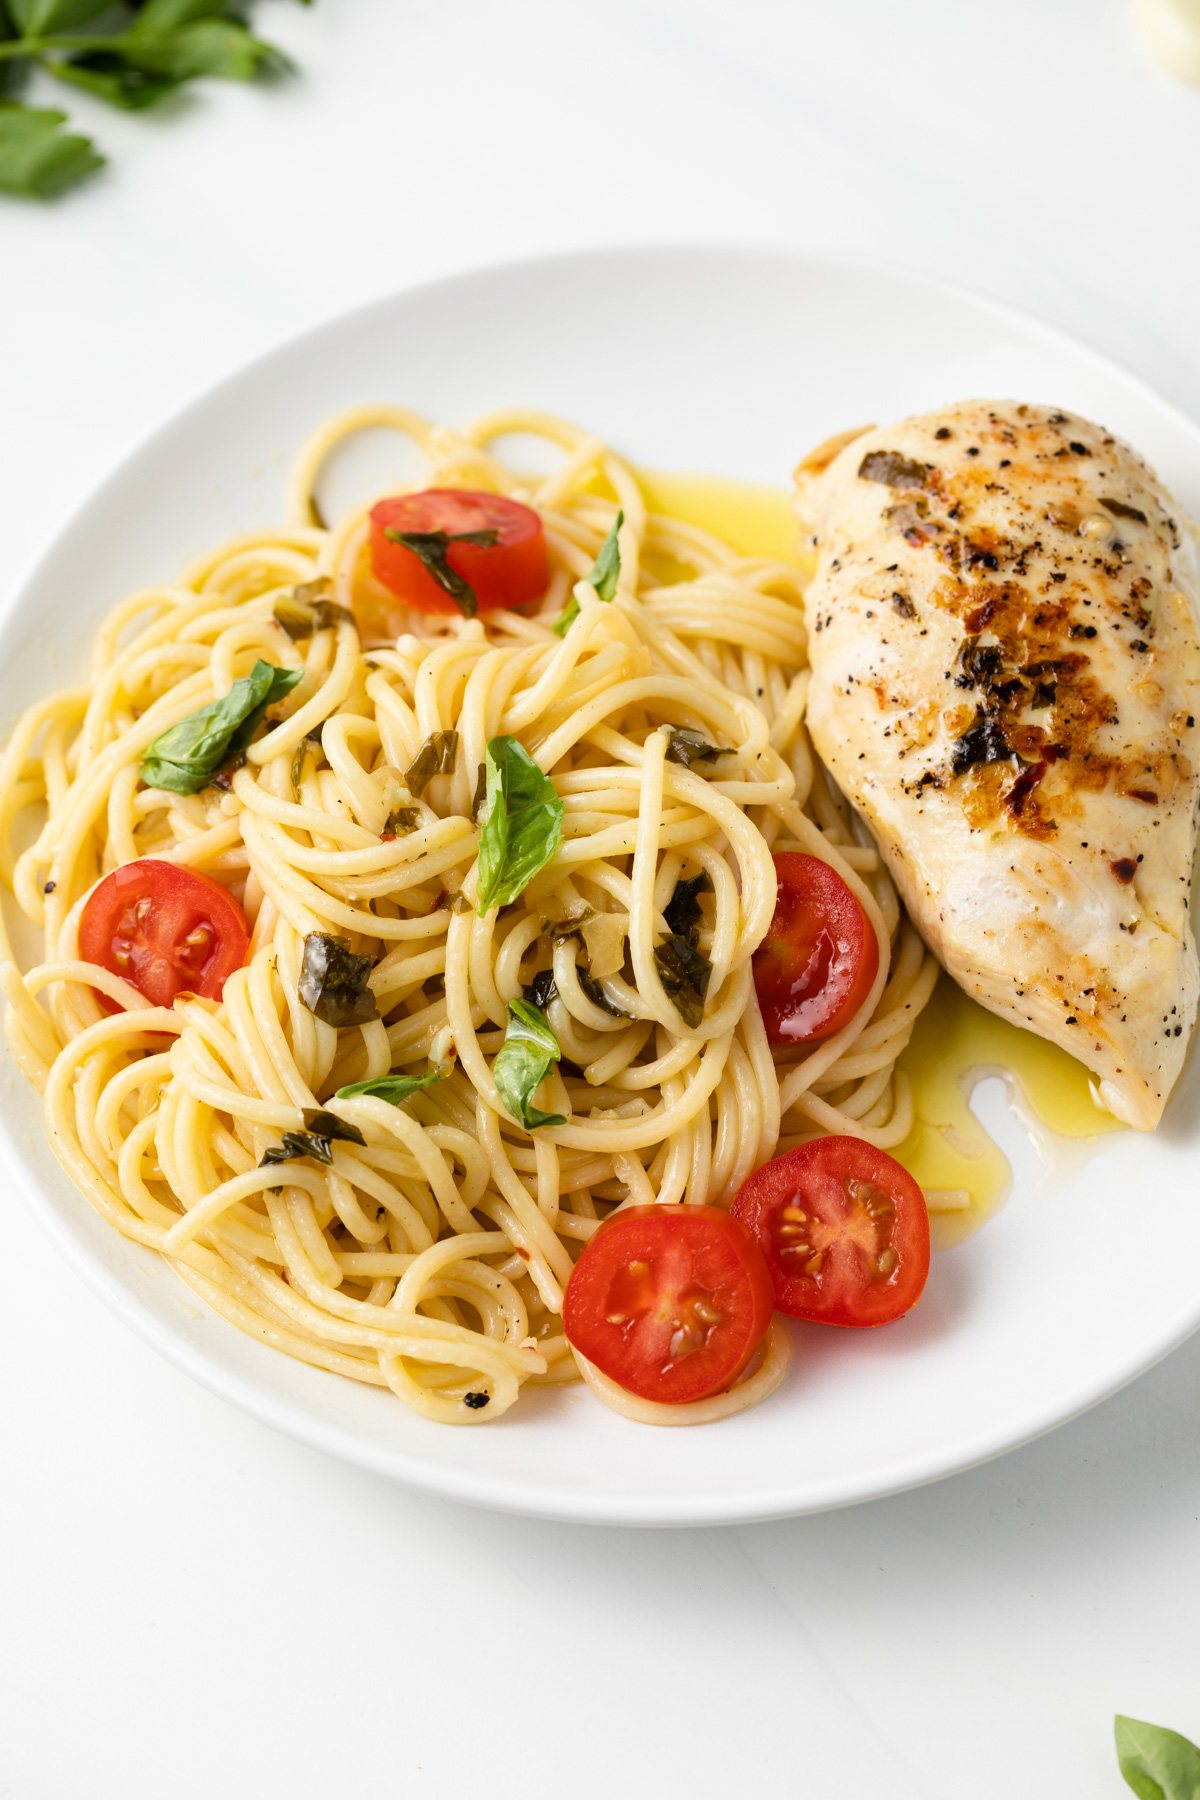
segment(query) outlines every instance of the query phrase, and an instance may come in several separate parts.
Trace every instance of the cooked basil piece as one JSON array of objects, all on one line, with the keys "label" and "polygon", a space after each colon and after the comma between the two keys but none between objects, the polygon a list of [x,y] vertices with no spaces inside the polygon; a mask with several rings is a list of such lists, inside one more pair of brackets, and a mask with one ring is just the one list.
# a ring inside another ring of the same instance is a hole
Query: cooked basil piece
[{"label": "cooked basil piece", "polygon": [[551,1069],[562,1057],[556,1037],[540,1011],[523,998],[508,1004],[508,1023],[505,1039],[493,1062],[492,1075],[501,1098],[508,1112],[527,1130],[567,1123],[564,1115],[546,1113],[532,1105],[533,1097]]},{"label": "cooked basil piece", "polygon": [[476,785],[472,803],[472,819],[477,823],[486,802],[487,784],[487,767],[486,761],[479,764]]},{"label": "cooked basil piece", "polygon": [[360,1025],[380,1017],[374,996],[367,984],[373,964],[371,956],[353,953],[348,938],[317,932],[306,935],[298,990],[299,998],[309,1011],[324,1022],[337,1027]]},{"label": "cooked basil piece", "polygon": [[456,764],[460,734],[455,730],[436,732],[426,739],[404,775],[405,784],[414,797],[420,798],[425,789],[436,776],[452,773]]},{"label": "cooked basil piece", "polygon": [[557,947],[567,943],[572,938],[580,938],[584,924],[594,916],[593,908],[585,907],[583,912],[573,917],[555,922],[546,922],[551,942]]},{"label": "cooked basil piece", "polygon": [[[591,571],[585,579],[594,587],[600,600],[611,603],[617,590],[620,568],[619,532],[624,522],[624,510],[618,510],[615,521],[604,541]],[[581,610],[578,601],[573,594],[563,613],[552,629],[556,635],[563,637]]]},{"label": "cooked basil piece", "polygon": [[327,1165],[332,1164],[332,1141],[339,1140],[365,1146],[366,1141],[360,1130],[327,1110],[310,1108],[303,1111],[305,1129],[301,1132],[285,1131],[279,1145],[268,1148],[258,1164],[260,1168],[307,1156]]},{"label": "cooked basil piece", "polygon": [[488,816],[481,833],[478,861],[478,913],[483,916],[494,906],[510,905],[556,853],[562,841],[564,806],[552,783],[516,738],[508,736],[490,739],[486,750]]},{"label": "cooked basil piece", "polygon": [[554,971],[550,969],[544,969],[537,972],[530,983],[522,985],[522,995],[526,1001],[544,1013],[552,1001],[559,997]]},{"label": "cooked basil piece", "polygon": [[695,763],[716,760],[729,752],[704,740],[700,733],[686,728],[671,728],[665,760],[691,768]]},{"label": "cooked basil piece", "polygon": [[333,587],[331,581],[324,576],[313,582],[299,585],[293,589],[291,595],[277,602],[273,614],[275,620],[294,642],[310,637],[314,632],[335,627],[342,623],[355,624],[354,616],[350,611],[328,599]]},{"label": "cooked basil piece", "polygon": [[338,1089],[335,1098],[349,1099],[361,1096],[377,1097],[397,1106],[417,1092],[445,1079],[446,1072],[430,1069],[418,1076],[395,1074],[373,1078]]},{"label": "cooked basil piece", "polygon": [[208,786],[227,759],[242,752],[250,742],[269,706],[283,699],[304,678],[304,669],[285,670],[260,659],[250,675],[234,681],[228,694],[183,719],[156,738],[141,761],[140,773],[147,786],[192,795]]},{"label": "cooked basil piece", "polygon": [[1143,510],[1113,498],[1101,497],[1100,504],[1113,515],[1119,518],[1127,519],[1144,524],[1148,523],[1147,515]]},{"label": "cooked basil piece", "polygon": [[712,891],[712,883],[706,872],[702,871],[695,876],[677,881],[671,899],[664,910],[664,919],[672,933],[695,943],[695,932],[701,916],[698,895]]},{"label": "cooked basil piece", "polygon": [[685,936],[674,935],[653,950],[654,957],[664,991],[676,1007],[685,1023],[694,1029],[701,1023],[704,1011],[704,1000],[712,973],[712,964]]},{"label": "cooked basil piece", "polygon": [[386,528],[383,536],[413,553],[441,588],[453,599],[461,614],[467,618],[475,617],[478,609],[475,591],[462,575],[449,564],[448,557],[450,546],[455,543],[465,543],[488,548],[498,542],[499,532],[494,529],[449,534],[443,530],[406,532],[395,528]]},{"label": "cooked basil piece", "polygon": [[926,465],[913,459],[907,458],[897,452],[880,450],[867,454],[860,465],[858,472],[860,478],[898,489],[920,489],[925,487],[929,471]]},{"label": "cooked basil piece", "polygon": [[421,821],[419,809],[413,806],[400,806],[390,812],[381,835],[384,840],[392,839],[409,834],[420,827]]},{"label": "cooked basil piece", "polygon": [[594,1005],[615,1018],[632,1018],[633,1016],[616,1005],[608,996],[597,979],[585,970],[577,966],[577,976],[581,988],[585,995]]}]

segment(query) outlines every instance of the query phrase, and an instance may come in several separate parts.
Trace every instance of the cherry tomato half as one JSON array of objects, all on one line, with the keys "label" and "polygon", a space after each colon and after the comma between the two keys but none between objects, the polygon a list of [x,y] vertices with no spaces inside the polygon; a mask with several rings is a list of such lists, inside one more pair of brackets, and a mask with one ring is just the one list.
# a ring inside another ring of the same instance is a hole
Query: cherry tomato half
[{"label": "cherry tomato half", "polygon": [[[536,511],[511,499],[482,491],[433,489],[383,500],[373,508],[370,517],[371,561],[376,579],[406,606],[431,614],[453,614],[463,609],[414,551],[386,536],[389,530],[415,534],[444,533],[450,542],[441,547],[450,570],[470,586],[479,612],[521,606],[543,595],[549,580],[543,522]],[[493,543],[462,542],[464,534],[496,533]],[[359,623],[388,635],[383,622],[373,618]]]},{"label": "cherry tomato half", "polygon": [[814,1042],[830,1037],[852,1019],[865,1000],[879,968],[877,937],[859,901],[834,869],[817,858],[796,852],[781,852],[774,857],[778,884],[776,908],[769,931],[753,958],[753,976],[768,1040],[775,1045]]},{"label": "cherry tomato half", "polygon": [[771,1279],[764,1259],[748,1232],[726,1212],[715,1207],[665,1204],[631,1208],[616,1215],[589,1241],[568,1282],[563,1313],[564,1332],[572,1345],[620,1386],[647,1400],[671,1404],[700,1400],[728,1388],[745,1368],[767,1329],[773,1309]]},{"label": "cherry tomato half", "polygon": [[100,882],[84,904],[79,926],[80,957],[128,980],[154,1005],[169,1007],[181,990],[219,1001],[227,976],[246,962],[250,935],[243,909],[224,887],[204,874],[157,859],[140,859],[119,867]]},{"label": "cherry tomato half", "polygon": [[768,1162],[748,1178],[734,1201],[733,1214],[753,1234],[766,1258],[772,1276],[776,1306],[788,1315],[846,1327],[870,1327],[890,1322],[907,1312],[919,1299],[929,1271],[930,1249],[927,1207],[920,1185],[894,1158],[859,1138],[828,1136],[811,1141]]}]

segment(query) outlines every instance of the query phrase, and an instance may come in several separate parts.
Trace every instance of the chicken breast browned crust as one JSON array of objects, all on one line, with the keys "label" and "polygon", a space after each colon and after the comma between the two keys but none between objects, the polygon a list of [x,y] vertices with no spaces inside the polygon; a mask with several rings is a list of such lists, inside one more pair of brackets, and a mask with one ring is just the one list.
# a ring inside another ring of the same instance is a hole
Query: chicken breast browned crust
[{"label": "chicken breast browned crust", "polygon": [[976,400],[832,443],[797,471],[798,508],[819,555],[806,603],[813,671],[807,717],[816,749],[879,842],[914,921],[951,975],[985,1006],[1063,1046],[1098,1075],[1101,1104],[1135,1128],[1153,1129],[1183,1065],[1200,985],[1189,907],[1198,808],[1197,720],[1200,715],[1200,578],[1195,541],[1177,506],[1142,458],[1102,428],[1050,407]]}]

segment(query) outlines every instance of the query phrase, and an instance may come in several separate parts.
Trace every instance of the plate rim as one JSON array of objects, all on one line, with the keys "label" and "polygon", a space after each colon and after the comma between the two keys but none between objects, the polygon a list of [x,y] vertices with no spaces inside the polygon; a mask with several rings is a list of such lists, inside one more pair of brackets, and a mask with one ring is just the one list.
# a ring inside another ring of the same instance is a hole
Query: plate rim
[{"label": "plate rim", "polygon": [[[739,1501],[694,1492],[663,1495],[597,1494],[528,1485],[510,1475],[428,1462],[397,1446],[387,1451],[320,1419],[300,1402],[278,1396],[224,1365],[155,1314],[50,1203],[36,1177],[18,1156],[7,1125],[0,1122],[0,1154],[11,1169],[22,1204],[92,1293],[144,1342],[202,1387],[259,1422],[326,1454],[429,1495],[515,1515],[579,1524],[663,1528],[744,1524],[810,1515],[883,1499],[970,1471],[1066,1425],[1146,1374],[1200,1329],[1200,1294],[1191,1317],[1152,1342],[1133,1367],[1076,1388],[1068,1407],[1050,1399],[1016,1431],[1001,1424],[977,1431],[950,1452],[932,1449],[872,1474],[836,1478],[836,1493],[807,1477],[804,1497],[775,1489]],[[617,259],[649,263],[703,258],[879,276],[966,306],[1122,382],[1167,417],[1195,446],[1200,467],[1200,424],[1146,379],[1088,341],[1024,309],[956,281],[882,258],[773,243],[690,240],[677,243],[604,243],[482,262],[418,282],[407,283],[324,317],[242,360],[141,433],[77,498],[65,520],[17,567],[0,608],[0,630],[9,624],[83,513],[96,506],[161,439],[185,430],[196,413],[231,396],[247,378],[393,307],[504,277]]]}]

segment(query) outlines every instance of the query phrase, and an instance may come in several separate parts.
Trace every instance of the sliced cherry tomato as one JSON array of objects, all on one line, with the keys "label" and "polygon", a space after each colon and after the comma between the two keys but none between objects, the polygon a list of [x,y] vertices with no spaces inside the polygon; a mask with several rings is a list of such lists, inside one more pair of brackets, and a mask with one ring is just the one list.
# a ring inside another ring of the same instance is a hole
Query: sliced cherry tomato
[{"label": "sliced cherry tomato", "polygon": [[219,1001],[226,977],[246,962],[250,936],[244,910],[223,886],[203,874],[157,859],[140,859],[119,867],[100,882],[86,901],[79,923],[80,957],[128,980],[155,1006],[169,1006],[181,990]]},{"label": "sliced cherry tomato", "polygon": [[[479,612],[521,606],[542,596],[548,583],[547,551],[541,518],[536,511],[511,499],[482,491],[435,489],[381,500],[370,512],[371,567],[379,583],[407,606],[429,614],[451,614],[472,609],[468,598],[465,608],[430,571],[429,562],[442,558],[453,579],[464,582]],[[369,635],[394,636],[403,628],[402,615],[395,614],[395,630],[388,629],[393,619],[374,616],[389,609],[376,601],[364,600],[361,608],[372,616],[358,620]],[[434,538],[423,557],[386,535],[390,532],[445,535],[440,543]],[[495,533],[494,541],[471,543],[467,536]]]},{"label": "sliced cherry tomato", "polygon": [[573,1346],[620,1386],[647,1400],[671,1404],[700,1400],[728,1388],[741,1374],[764,1335],[773,1310],[771,1278],[760,1251],[745,1228],[724,1211],[715,1207],[665,1204],[631,1208],[617,1214],[589,1241],[567,1285],[563,1316],[564,1332]]},{"label": "sliced cherry tomato", "polygon": [[859,901],[834,869],[817,858],[796,852],[782,852],[774,857],[778,884],[776,908],[769,931],[753,958],[753,976],[769,1043],[779,1044],[813,1043],[833,1035],[853,1017],[867,997],[879,967],[877,937]]},{"label": "sliced cherry tomato", "polygon": [[733,1214],[755,1237],[766,1258],[772,1276],[776,1306],[788,1315],[846,1327],[872,1327],[897,1319],[917,1303],[926,1282],[930,1258],[928,1215],[923,1192],[910,1173],[886,1153],[861,1139],[827,1135],[773,1159],[749,1177],[734,1201]]}]

